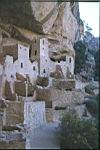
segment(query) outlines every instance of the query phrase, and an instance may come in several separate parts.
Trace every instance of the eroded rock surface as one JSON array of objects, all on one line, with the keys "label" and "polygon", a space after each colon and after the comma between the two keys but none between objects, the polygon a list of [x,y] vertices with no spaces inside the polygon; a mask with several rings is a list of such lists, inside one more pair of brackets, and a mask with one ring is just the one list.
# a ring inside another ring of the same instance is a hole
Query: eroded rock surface
[{"label": "eroded rock surface", "polygon": [[[60,48],[61,49],[68,49],[73,50],[73,46],[74,42],[78,40],[80,36],[79,31],[79,17],[80,19],[79,12],[79,4],[76,2],[35,2],[31,0],[28,1],[23,2],[25,1],[20,2],[20,8],[19,5],[19,1],[13,4],[14,3],[1,2],[0,5],[0,15],[1,13],[0,19],[2,23],[5,23],[10,25],[8,26],[2,26],[2,24],[0,24],[0,28],[1,28],[3,33],[5,30],[5,33],[9,35],[7,36],[12,36],[12,37],[24,40],[27,38],[28,43],[30,40],[29,36],[26,36],[26,31],[23,31],[15,27],[21,27],[22,29],[24,28],[32,31],[38,34],[42,34],[47,35],[45,36],[51,35],[57,39],[58,39],[58,42],[61,41],[61,44],[59,43],[56,44],[56,48],[58,45],[58,52]],[[6,8],[5,6],[6,3]],[[22,20],[23,17],[23,22]]]}]

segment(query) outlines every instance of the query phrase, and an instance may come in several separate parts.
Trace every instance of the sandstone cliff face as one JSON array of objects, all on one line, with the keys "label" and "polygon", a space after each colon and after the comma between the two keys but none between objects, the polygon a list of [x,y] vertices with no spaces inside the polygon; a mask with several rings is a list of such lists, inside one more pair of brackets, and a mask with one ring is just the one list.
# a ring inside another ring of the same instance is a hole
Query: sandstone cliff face
[{"label": "sandstone cliff face", "polygon": [[54,2],[46,2],[40,3],[31,1],[31,6],[34,17],[35,17],[36,21],[39,21],[42,27],[42,29],[43,33],[47,35],[51,35],[56,38],[56,41],[58,38],[58,43],[49,43],[49,46],[52,51],[58,51],[68,49],[73,50],[74,41],[75,43],[79,38],[80,35],[79,30],[79,17],[80,19],[79,12],[79,6],[77,2],[71,3],[73,2],[60,2],[62,3]]},{"label": "sandstone cliff face", "polygon": [[[50,43],[49,48],[50,46],[52,50],[55,49],[55,51],[64,50],[68,49],[73,50],[74,41],[75,43],[79,38],[80,35],[79,30],[79,17],[80,19],[79,12],[79,7],[78,2],[35,2],[32,0],[27,1],[26,3],[26,0],[20,3],[16,1],[16,3],[10,3],[12,4],[6,3],[6,8],[4,7],[4,3],[5,2],[1,1],[0,11],[1,15],[0,14],[0,19],[3,23],[10,24],[14,25],[18,27],[25,28],[32,31],[33,33],[34,31],[37,35],[40,34],[47,36],[51,36],[57,40],[58,40],[58,43]],[[16,34],[11,34],[11,30],[8,30],[6,31],[8,32],[10,31],[11,37],[18,38],[20,39],[19,36],[24,37],[23,39],[25,40],[25,38],[29,40],[30,42],[29,36],[26,37],[26,35],[19,32],[21,31],[14,28],[16,27],[14,27],[10,29],[13,29],[15,33],[16,32],[18,33]],[[2,9],[2,7],[4,12],[3,14]],[[15,8],[16,5],[16,10]]]},{"label": "sandstone cliff face", "polygon": [[56,2],[41,2],[43,3],[37,2],[33,2],[32,0],[31,5],[33,14],[36,20],[40,22],[42,26],[43,32],[46,34],[60,35],[65,37],[72,41],[72,43],[74,42],[76,37],[76,33],[77,33],[79,29],[79,24],[78,26],[79,20],[78,3],[72,4],[70,3],[72,2],[64,2],[60,3]]},{"label": "sandstone cliff face", "polygon": [[38,2],[31,1],[32,13],[33,11],[32,15],[33,14],[37,21],[41,22],[45,19],[43,18],[46,18],[49,13],[50,15],[50,12],[54,9],[57,4],[57,2],[40,2],[42,3]]}]

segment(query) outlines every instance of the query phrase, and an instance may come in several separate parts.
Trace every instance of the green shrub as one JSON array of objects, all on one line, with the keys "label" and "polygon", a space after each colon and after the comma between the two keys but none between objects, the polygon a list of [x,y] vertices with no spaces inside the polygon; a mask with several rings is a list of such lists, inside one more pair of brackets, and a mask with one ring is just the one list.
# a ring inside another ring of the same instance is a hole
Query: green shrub
[{"label": "green shrub", "polygon": [[75,51],[76,55],[75,56],[75,73],[80,73],[82,68],[84,68],[85,64],[85,58],[86,60],[85,55],[86,47],[84,43],[81,41],[79,41],[75,43],[74,46]]},{"label": "green shrub", "polygon": [[88,85],[85,87],[85,92],[89,94],[94,95],[93,89]]},{"label": "green shrub", "polygon": [[96,83],[91,83],[93,82],[89,83],[89,84],[85,86],[85,92],[92,95],[95,95],[94,90],[98,89],[100,88],[96,85],[94,84]]},{"label": "green shrub", "polygon": [[92,116],[93,117],[97,118],[98,116],[99,109],[98,104],[98,102],[97,101],[92,99],[89,99],[84,102],[84,103],[88,111]]},{"label": "green shrub", "polygon": [[94,121],[92,120],[83,120],[79,119],[76,115],[72,115],[74,114],[68,112],[62,119],[61,121],[60,130],[60,143],[61,149],[68,149],[66,148],[71,149],[97,149],[98,147],[98,129]]},{"label": "green shrub", "polygon": [[95,60],[95,79],[99,81],[99,50],[97,50],[94,56]]}]

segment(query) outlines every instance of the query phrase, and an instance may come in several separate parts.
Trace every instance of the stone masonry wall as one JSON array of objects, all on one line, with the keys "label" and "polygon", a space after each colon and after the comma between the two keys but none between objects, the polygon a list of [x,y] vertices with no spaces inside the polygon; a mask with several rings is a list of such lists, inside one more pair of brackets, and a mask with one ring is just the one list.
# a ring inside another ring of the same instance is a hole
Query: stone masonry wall
[{"label": "stone masonry wall", "polygon": [[10,125],[8,126],[12,125],[15,125],[21,123],[23,123],[24,119],[24,102],[22,101],[17,102],[15,101],[10,101],[6,104],[8,104],[8,107],[6,109],[6,125]]},{"label": "stone masonry wall", "polygon": [[84,100],[84,93],[81,91],[75,90],[71,91],[59,90],[54,88],[50,88],[48,89],[38,89],[37,92],[37,98],[38,100],[42,100],[46,102],[51,101],[52,101],[52,105],[54,109],[55,106],[67,106],[72,105],[76,103],[81,102]]}]

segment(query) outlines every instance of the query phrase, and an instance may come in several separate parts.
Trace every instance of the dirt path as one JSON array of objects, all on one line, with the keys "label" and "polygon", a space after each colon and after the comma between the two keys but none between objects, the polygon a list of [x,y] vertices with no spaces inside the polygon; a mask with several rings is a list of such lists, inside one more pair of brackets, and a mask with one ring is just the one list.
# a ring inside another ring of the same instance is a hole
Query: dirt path
[{"label": "dirt path", "polygon": [[60,149],[59,143],[57,137],[58,137],[57,134],[58,136],[57,131],[58,131],[57,128],[58,130],[57,126],[58,128],[58,123],[47,123],[40,127],[32,130],[30,134],[29,133],[29,138],[28,142],[29,146],[28,144],[29,147],[27,148],[34,149]]}]

